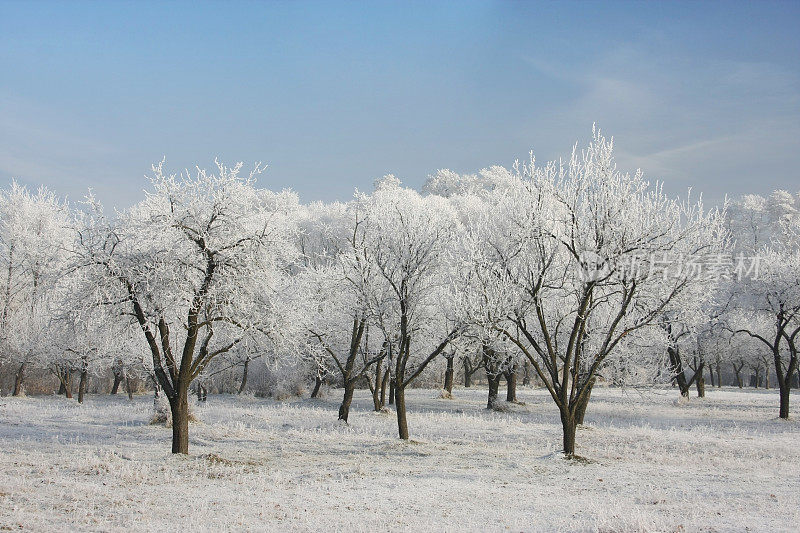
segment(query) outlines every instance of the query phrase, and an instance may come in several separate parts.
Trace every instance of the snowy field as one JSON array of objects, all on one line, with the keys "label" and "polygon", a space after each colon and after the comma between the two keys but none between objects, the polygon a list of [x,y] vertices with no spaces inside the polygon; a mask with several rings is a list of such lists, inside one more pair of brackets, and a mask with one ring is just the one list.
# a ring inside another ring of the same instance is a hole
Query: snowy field
[{"label": "snowy field", "polygon": [[435,390],[412,390],[407,395],[412,442],[399,442],[393,415],[371,412],[368,394],[358,390],[348,426],[336,422],[339,391],[330,391],[326,400],[273,401],[250,397],[210,396],[207,403],[194,408],[201,421],[190,425],[190,457],[170,455],[170,429],[149,425],[153,398],[143,395],[130,403],[125,396],[90,396],[84,405],[58,397],[0,398],[0,530],[61,531],[194,531],[219,530],[326,531],[436,530],[441,531],[793,531],[800,521],[800,423],[777,420],[777,391],[709,390],[707,398],[677,404],[675,390],[623,391],[597,388],[593,394],[585,428],[579,429],[577,452],[589,461],[565,461],[560,454],[560,428],[557,413],[544,391],[522,388],[517,396],[526,403],[504,413],[485,411],[485,389],[456,389],[454,400],[437,399]]}]

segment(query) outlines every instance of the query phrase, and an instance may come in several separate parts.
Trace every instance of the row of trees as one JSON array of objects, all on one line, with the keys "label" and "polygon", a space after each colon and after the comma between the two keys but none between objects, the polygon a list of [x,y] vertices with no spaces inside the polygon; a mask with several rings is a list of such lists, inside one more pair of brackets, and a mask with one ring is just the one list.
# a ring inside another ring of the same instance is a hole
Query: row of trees
[{"label": "row of trees", "polygon": [[[218,369],[242,365],[260,356],[271,365],[314,374],[317,386],[331,374],[344,386],[339,418],[347,422],[354,388],[365,381],[372,391],[375,409],[382,409],[388,393],[395,405],[399,437],[409,439],[405,393],[432,364],[443,364],[452,385],[454,360],[465,360],[465,372],[486,368],[492,406],[501,376],[513,387],[521,367],[538,378],[561,414],[564,454],[574,455],[576,426],[581,423],[594,385],[602,380],[618,384],[675,380],[684,394],[705,365],[746,364],[754,353],[770,355],[781,392],[780,417],[788,417],[789,384],[796,367],[800,304],[798,218],[793,195],[780,192],[767,199],[748,195],[727,209],[705,210],[700,200],[671,198],[637,172],[631,176],[616,169],[612,142],[595,130],[591,143],[566,159],[539,165],[533,157],[510,168],[492,167],[470,176],[444,170],[431,177],[422,192],[405,187],[391,174],[378,181],[372,193],[357,192],[351,202],[301,204],[295,194],[256,188],[260,165],[243,177],[240,165],[178,176],[166,173],[162,164],[154,166],[151,189],[137,205],[109,216],[90,194],[82,204],[69,206],[44,189],[32,193],[15,184],[0,195],[0,249],[2,265],[1,357],[17,366],[15,394],[21,389],[27,365],[49,368],[62,381],[78,371],[84,386],[88,375],[108,368],[148,376],[169,401],[173,423],[172,452],[188,453],[188,395],[191,383]],[[751,258],[745,273],[742,261],[737,254]]]}]

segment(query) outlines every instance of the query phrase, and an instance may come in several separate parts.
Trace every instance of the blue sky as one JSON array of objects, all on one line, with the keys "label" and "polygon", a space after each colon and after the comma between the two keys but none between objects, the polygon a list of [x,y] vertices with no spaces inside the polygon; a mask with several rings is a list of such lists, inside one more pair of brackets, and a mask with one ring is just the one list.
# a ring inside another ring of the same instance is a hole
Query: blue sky
[{"label": "blue sky", "polygon": [[620,166],[632,170],[641,166],[648,178],[663,180],[668,191],[679,194],[691,186],[715,203],[725,194],[766,193],[775,188],[800,189],[800,2],[609,3],[427,2],[278,2],[158,3],[136,2],[0,2],[0,184],[15,178],[31,186],[43,184],[77,201],[90,186],[106,204],[124,207],[139,199],[151,164],[166,156],[169,169],[212,165],[215,156],[226,162],[268,162],[259,184],[272,188],[292,187],[305,200],[350,199],[354,188],[369,189],[375,178],[391,172],[415,187],[439,167],[465,172],[526,157],[532,148],[540,161],[568,153],[574,142],[587,140],[594,122],[615,139]]}]

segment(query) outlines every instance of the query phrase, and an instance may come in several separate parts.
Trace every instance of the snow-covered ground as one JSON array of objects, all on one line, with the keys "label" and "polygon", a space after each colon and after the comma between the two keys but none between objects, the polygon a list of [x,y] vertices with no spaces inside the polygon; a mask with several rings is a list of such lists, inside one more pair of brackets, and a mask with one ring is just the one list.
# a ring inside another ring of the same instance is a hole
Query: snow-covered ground
[{"label": "snow-covered ground", "polygon": [[336,422],[338,391],[330,391],[328,399],[279,402],[249,397],[213,396],[195,409],[201,421],[190,425],[190,457],[170,455],[170,429],[148,424],[152,411],[152,397],[90,396],[84,405],[58,397],[0,398],[0,530],[71,531],[186,531],[225,530],[314,531],[446,530],[519,531],[589,530],[612,531],[793,531],[800,525],[800,423],[778,420],[776,391],[709,390],[707,398],[675,403],[676,390],[649,391],[597,389],[592,396],[586,427],[578,430],[577,452],[590,461],[566,461],[560,457],[560,427],[557,414],[544,391],[521,389],[518,398],[526,403],[504,413],[485,411],[485,389],[456,389],[454,400],[437,399],[437,391],[415,390],[408,392],[410,443],[397,440],[394,415],[371,412],[368,395],[358,390],[348,426]]}]

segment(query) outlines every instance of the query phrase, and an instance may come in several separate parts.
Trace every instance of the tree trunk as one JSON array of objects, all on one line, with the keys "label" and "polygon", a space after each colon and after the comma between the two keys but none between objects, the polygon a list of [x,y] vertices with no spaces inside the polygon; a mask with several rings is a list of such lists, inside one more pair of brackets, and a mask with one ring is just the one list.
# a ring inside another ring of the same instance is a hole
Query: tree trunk
[{"label": "tree trunk", "polygon": [[563,452],[566,457],[573,457],[575,452],[576,421],[572,415],[567,410],[562,410],[561,415],[563,438]]},{"label": "tree trunk", "polygon": [[696,382],[697,395],[701,398],[705,397],[705,381],[704,377],[701,375],[697,377]]},{"label": "tree trunk", "polygon": [[315,384],[311,394],[311,398],[318,398],[320,394],[321,386],[323,382],[322,378],[318,375],[316,376],[315,377]]},{"label": "tree trunk", "polygon": [[[709,374],[711,386],[712,388],[716,386],[716,382],[715,381],[713,367],[709,364],[708,371],[709,369]],[[718,376],[717,379],[719,379]]]},{"label": "tree trunk", "polygon": [[450,394],[452,394],[454,375],[454,370],[453,357],[446,358],[447,364],[444,381],[444,389]]},{"label": "tree trunk", "polygon": [[205,402],[207,398],[207,388],[202,383],[198,382],[196,386],[196,394],[198,402]]},{"label": "tree trunk", "polygon": [[78,403],[83,403],[84,398],[86,391],[88,379],[88,372],[85,368],[81,371],[80,378],[78,396]]},{"label": "tree trunk", "polygon": [[121,382],[122,382],[123,378],[121,373],[114,372],[114,379],[112,387],[110,394],[114,395],[118,393],[118,389]]},{"label": "tree trunk", "polygon": [[788,380],[782,383],[779,379],[780,404],[779,417],[782,419],[789,419],[789,409],[790,389]]},{"label": "tree trunk", "polygon": [[18,396],[22,394],[22,386],[24,377],[24,373],[27,363],[23,362],[20,366],[16,375],[14,385],[12,396]]},{"label": "tree trunk", "polygon": [[338,419],[347,422],[348,420],[349,412],[353,397],[355,385],[355,380],[346,380],[344,384],[344,396],[341,405],[340,404]]},{"label": "tree trunk", "polygon": [[189,417],[188,408],[188,388],[186,384],[179,382],[175,397],[170,400],[170,405],[172,417],[172,453],[188,454],[188,421]]},{"label": "tree trunk", "polygon": [[525,360],[523,368],[524,370],[523,382],[523,386],[529,386],[531,381],[530,376],[530,362],[527,360]]},{"label": "tree trunk", "polygon": [[471,363],[468,357],[463,358],[464,372],[464,384],[465,388],[471,387],[471,378],[472,374]]},{"label": "tree trunk", "polygon": [[375,374],[375,380],[374,385],[370,385],[373,402],[373,408],[375,412],[380,412],[383,406],[380,399],[380,387],[382,380],[382,360],[376,361]]},{"label": "tree trunk", "polygon": [[404,391],[404,387],[397,387],[394,391],[396,409],[398,425],[399,438],[403,440],[409,440],[409,435],[406,414],[406,409]]},{"label": "tree trunk", "polygon": [[66,393],[66,387],[64,373],[59,370],[58,372],[59,386],[58,394],[61,395],[65,395]]},{"label": "tree trunk", "polygon": [[584,397],[581,401],[576,407],[575,420],[576,424],[580,425],[584,425],[584,419],[585,415],[588,405],[593,387],[595,383],[595,377],[592,377],[588,385],[586,393]]},{"label": "tree trunk", "polygon": [[67,399],[73,399],[72,388],[72,372],[68,370],[64,372],[65,395]]},{"label": "tree trunk", "polygon": [[130,378],[126,376],[125,379],[125,386],[128,397],[128,399],[132,401],[133,399],[133,390]]},{"label": "tree trunk", "polygon": [[717,382],[716,384],[717,388],[721,388],[721,365],[717,362],[716,369],[716,376]]},{"label": "tree trunk", "polygon": [[389,403],[390,405],[394,405],[395,403],[396,389],[396,382],[395,378],[390,380],[389,395]]},{"label": "tree trunk", "polygon": [[673,377],[679,388],[681,396],[685,397],[689,397],[689,384],[687,383],[685,374],[683,370],[682,363],[679,350],[669,346],[667,349],[674,378]]},{"label": "tree trunk", "polygon": [[390,378],[390,364],[385,373],[384,373],[381,385],[380,402],[382,409],[386,404],[386,393]]},{"label": "tree trunk", "polygon": [[511,370],[505,374],[505,378],[507,383],[507,389],[506,402],[517,402],[516,393],[517,381],[516,370]]},{"label": "tree trunk", "polygon": [[493,375],[487,373],[487,377],[489,388],[488,392],[487,409],[493,409],[495,405],[497,399],[501,374]]},{"label": "tree trunk", "polygon": [[740,389],[743,388],[743,381],[741,375],[741,367],[737,368],[736,364],[732,364],[734,370],[736,383]]},{"label": "tree trunk", "polygon": [[[779,390],[780,403],[779,416],[782,419],[789,419],[791,381],[797,367],[797,352],[792,336],[788,341],[791,352],[791,356],[784,370],[777,346],[774,351],[774,366],[776,373],[776,379]],[[765,377],[767,381],[767,388],[769,388],[769,368],[766,364],[765,373]]]},{"label": "tree trunk", "polygon": [[678,385],[681,396],[689,398],[690,388],[685,378],[685,374],[682,373],[676,376],[676,381]]},{"label": "tree trunk", "polygon": [[246,359],[244,363],[243,372],[242,378],[240,386],[238,390],[238,394],[242,394],[246,387],[247,383],[248,373],[249,359]]}]

